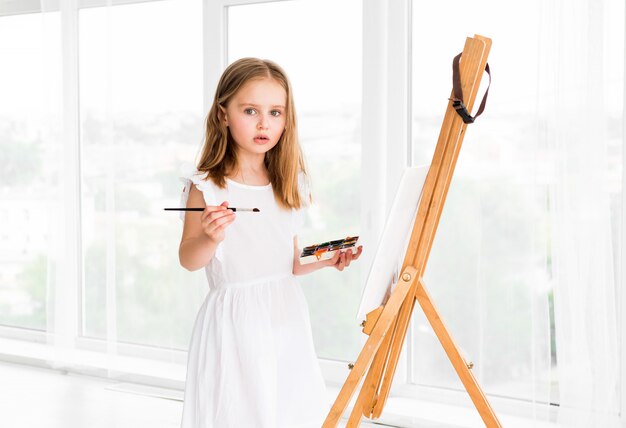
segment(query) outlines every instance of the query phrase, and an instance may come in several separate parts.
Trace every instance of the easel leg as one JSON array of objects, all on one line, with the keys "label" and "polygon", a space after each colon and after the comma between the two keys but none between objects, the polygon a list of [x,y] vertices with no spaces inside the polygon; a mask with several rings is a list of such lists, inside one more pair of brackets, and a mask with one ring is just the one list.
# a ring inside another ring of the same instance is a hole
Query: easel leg
[{"label": "easel leg", "polygon": [[368,371],[360,390],[356,401],[349,418],[346,428],[355,428],[359,426],[361,421],[362,416],[370,417],[372,406],[377,398],[377,386],[381,376],[382,367],[380,367],[382,357],[386,355],[395,322],[394,319],[381,344]]},{"label": "easel leg", "polygon": [[398,318],[395,317],[392,324],[381,345],[374,359],[361,389],[361,394],[364,394],[365,398],[362,408],[362,415],[371,419],[374,407],[378,399],[379,387],[381,383],[383,375],[387,366],[390,353],[398,324]]},{"label": "easel leg", "polygon": [[354,407],[351,413],[345,428],[355,428],[359,427],[363,413],[363,406],[367,405],[368,401],[368,397],[362,394],[363,390],[362,388],[360,392]]},{"label": "easel leg", "polygon": [[397,318],[391,341],[392,346],[388,354],[386,368],[384,377],[377,387],[378,393],[378,399],[372,408],[371,418],[375,419],[380,417],[390,391],[392,382],[395,372],[410,320],[413,310],[415,299],[409,296],[403,303],[400,313]]},{"label": "easel leg", "polygon": [[336,399],[327,417],[322,426],[324,428],[333,428],[337,426],[338,422],[346,408],[366,370],[370,365],[385,336],[390,328],[399,310],[400,306],[407,296],[408,292],[417,279],[415,269],[411,267],[407,267],[405,271],[407,280],[401,279],[396,286],[382,312],[371,334],[365,344]]},{"label": "easel leg", "polygon": [[422,280],[420,278],[417,290],[416,297],[433,329],[444,349],[456,372],[463,384],[485,424],[489,428],[502,428],[498,419],[486,398],[481,388],[471,372],[447,329],[444,324],[438,311],[434,305],[429,294],[426,289]]},{"label": "easel leg", "polygon": [[396,324],[397,318],[394,318],[392,324],[384,338],[375,356],[372,364],[362,385],[356,402],[349,418],[346,428],[358,427],[363,416],[370,418],[373,407],[376,402],[378,394],[378,386],[381,380],[383,371],[388,357],[391,341]]}]

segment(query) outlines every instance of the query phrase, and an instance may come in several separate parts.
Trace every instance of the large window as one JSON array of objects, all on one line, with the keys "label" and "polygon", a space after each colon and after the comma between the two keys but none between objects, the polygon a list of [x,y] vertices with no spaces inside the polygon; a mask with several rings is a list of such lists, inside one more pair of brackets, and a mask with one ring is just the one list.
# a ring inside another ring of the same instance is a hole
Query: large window
[{"label": "large window", "polygon": [[[49,222],[54,215],[48,210],[58,187],[52,179],[59,171],[60,148],[46,144],[46,135],[58,134],[62,121],[55,110],[48,108],[60,102],[60,18],[59,13],[50,13],[44,21],[38,14],[0,17],[0,111],[0,243],[0,324],[40,330],[45,330],[47,317],[46,296],[51,250]],[[44,28],[57,33],[59,37],[43,39]],[[45,80],[58,84],[45,86]],[[52,125],[48,127],[41,126],[44,122]]]},{"label": "large window", "polygon": [[[293,87],[301,143],[312,180],[314,205],[310,211],[305,230],[299,238],[299,247],[360,234],[360,198],[361,154],[360,136],[361,116],[361,2],[354,0],[340,2],[299,0],[253,5],[232,6],[228,8],[228,62],[247,56],[254,56],[273,60],[283,67],[290,78]],[[326,269],[301,278],[309,304],[316,348],[319,358],[350,360],[360,351],[360,332],[355,318],[361,291],[360,270],[365,268],[358,263],[343,272]]]},{"label": "large window", "polygon": [[[187,274],[178,266],[177,245],[180,239],[181,223],[178,217],[163,211],[163,206],[177,206],[182,184],[176,180],[181,162],[192,162],[203,136],[201,1],[159,1],[117,6],[81,9],[79,16],[79,60],[81,148],[81,194],[83,273],[83,329],[86,336],[142,344],[187,349],[195,313],[188,308],[201,306],[203,296],[193,292],[191,281],[197,276]],[[116,324],[113,337],[109,328]]]},{"label": "large window", "polygon": [[[0,53],[5,65],[0,71],[0,108],[3,162],[1,189],[4,203],[0,211],[2,252],[0,323],[71,335],[75,322],[81,337],[186,350],[195,314],[207,290],[202,271],[190,274],[179,267],[176,248],[182,228],[178,216],[162,212],[163,206],[176,205],[183,185],[176,180],[181,164],[193,162],[202,144],[206,87],[216,83],[202,80],[217,70],[202,68],[215,52],[207,52],[203,29],[203,4],[200,0],[166,1],[80,5],[78,11],[38,10],[0,17]],[[227,63],[247,54],[272,59],[285,68],[293,83],[301,140],[313,186],[314,205],[310,210],[300,246],[360,233],[361,124],[361,2],[354,0],[338,3],[299,0],[227,7]],[[361,290],[362,265],[358,264],[342,273],[327,269],[303,279],[311,313],[318,355],[329,359],[352,360],[359,350],[362,338],[355,317]],[[41,200],[53,202],[67,211],[41,210]],[[67,291],[67,277],[76,277],[77,290]],[[67,26],[61,27],[61,14],[68,13]],[[73,322],[56,325],[60,317]],[[69,197],[77,206],[65,206]],[[76,17],[77,29],[68,24]]]}]

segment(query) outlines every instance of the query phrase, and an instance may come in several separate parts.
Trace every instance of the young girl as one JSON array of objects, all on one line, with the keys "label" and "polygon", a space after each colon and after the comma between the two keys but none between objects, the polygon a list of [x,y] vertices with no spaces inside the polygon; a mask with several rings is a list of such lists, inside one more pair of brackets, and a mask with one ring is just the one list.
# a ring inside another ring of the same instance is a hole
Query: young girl
[{"label": "young girl", "polygon": [[[244,58],[233,63],[224,72],[219,82],[213,104],[207,118],[205,143],[197,169],[186,176],[182,202],[186,207],[204,207],[204,212],[183,212],[184,226],[179,251],[180,265],[191,271],[204,267],[209,284],[209,292],[196,318],[189,350],[182,423],[182,428],[265,428],[311,426],[320,427],[329,408],[325,395],[325,387],[314,349],[306,300],[295,276],[309,273],[324,267],[333,267],[341,271],[360,256],[362,247],[355,253],[337,253],[333,259],[300,266],[297,233],[302,221],[303,210],[310,202],[305,167],[297,135],[296,117],[290,84],[283,70],[272,61]],[[258,208],[258,212],[234,211],[228,208]]]}]

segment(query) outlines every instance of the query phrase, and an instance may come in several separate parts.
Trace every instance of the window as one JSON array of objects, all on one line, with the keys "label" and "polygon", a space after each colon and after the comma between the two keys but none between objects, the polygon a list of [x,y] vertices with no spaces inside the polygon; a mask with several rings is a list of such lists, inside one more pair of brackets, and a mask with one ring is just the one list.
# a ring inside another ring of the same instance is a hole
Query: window
[{"label": "window", "polygon": [[[47,108],[60,101],[60,61],[48,62],[49,67],[43,68],[44,56],[60,58],[60,37],[43,39],[43,25],[59,34],[60,18],[59,13],[50,13],[44,21],[39,14],[29,14],[0,17],[0,55],[3,64],[0,68],[0,162],[0,196],[2,200],[0,230],[0,260],[3,277],[0,286],[0,324],[11,326],[42,330],[46,329],[46,278],[49,273],[50,243],[46,235],[51,217],[47,210],[49,201],[56,191],[53,178],[58,171],[59,148],[46,143],[47,135],[60,132],[56,127],[44,128],[42,118],[57,113]],[[57,85],[44,85],[44,77],[47,82],[57,82]]]},{"label": "window", "polygon": [[187,348],[195,313],[188,308],[201,306],[202,298],[191,292],[188,275],[179,267],[176,243],[180,241],[181,223],[178,216],[162,211],[169,204],[177,205],[183,185],[174,179],[182,162],[192,162],[203,136],[202,88],[201,1],[160,1],[80,10],[79,43],[81,143],[82,250],[84,263],[83,322],[85,336],[107,338],[107,325],[116,321],[118,341],[183,349]]}]

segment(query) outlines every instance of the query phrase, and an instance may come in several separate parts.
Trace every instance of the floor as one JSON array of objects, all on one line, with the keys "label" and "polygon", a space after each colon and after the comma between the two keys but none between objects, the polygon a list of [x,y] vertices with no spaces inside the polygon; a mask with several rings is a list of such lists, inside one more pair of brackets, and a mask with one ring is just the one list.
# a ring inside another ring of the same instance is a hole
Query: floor
[{"label": "floor", "polygon": [[[5,362],[0,362],[0,426],[14,428],[136,428],[140,427],[161,428],[179,428],[182,409],[182,391],[163,390],[131,384],[124,384],[99,378],[70,373],[66,374],[53,370]],[[412,419],[404,422],[390,422],[386,425],[364,422],[359,425],[363,428],[379,428],[386,426],[425,428],[463,428],[467,425],[431,422],[424,420]],[[337,392],[329,391],[329,404],[335,396]],[[346,427],[344,419],[338,427]],[[528,425],[506,424],[510,426],[530,426]]]},{"label": "floor", "polygon": [[[74,374],[62,374],[56,371],[4,362],[0,363],[0,426],[15,428],[134,428],[142,427],[161,428],[179,428],[182,409],[182,402],[178,399],[167,399],[141,394],[139,387],[136,393],[119,391],[117,383],[98,378]],[[362,423],[363,428],[380,428],[381,425]],[[339,427],[345,427],[344,421]]]}]

